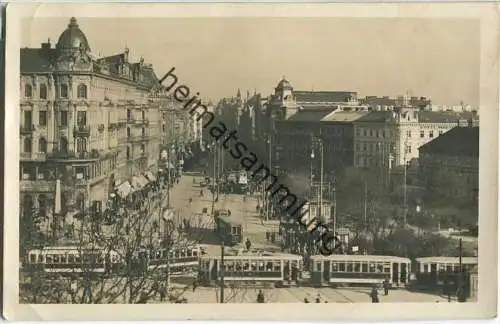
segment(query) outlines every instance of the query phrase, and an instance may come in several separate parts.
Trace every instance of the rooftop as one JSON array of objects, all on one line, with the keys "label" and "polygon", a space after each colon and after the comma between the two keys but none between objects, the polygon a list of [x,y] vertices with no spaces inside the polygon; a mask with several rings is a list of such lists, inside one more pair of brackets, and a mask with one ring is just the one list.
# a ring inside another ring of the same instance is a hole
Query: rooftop
[{"label": "rooftop", "polygon": [[356,98],[357,94],[356,92],[338,91],[294,91],[295,98],[298,103],[303,102],[347,102],[351,99]]},{"label": "rooftop", "polygon": [[460,113],[448,111],[419,111],[419,122],[424,123],[456,123],[462,119],[468,120],[469,119],[476,119],[473,112],[460,112]]},{"label": "rooftop", "polygon": [[431,141],[425,144],[419,148],[420,152],[426,154],[431,154],[455,156],[479,157],[479,127],[458,127],[458,126]]},{"label": "rooftop", "polygon": [[327,122],[352,122],[370,113],[371,112],[365,111],[340,111],[326,116],[320,121]]},{"label": "rooftop", "polygon": [[312,108],[300,110],[295,114],[290,117],[287,121],[313,122],[318,122],[328,115],[333,112],[336,108],[332,107],[329,109],[314,109]]}]

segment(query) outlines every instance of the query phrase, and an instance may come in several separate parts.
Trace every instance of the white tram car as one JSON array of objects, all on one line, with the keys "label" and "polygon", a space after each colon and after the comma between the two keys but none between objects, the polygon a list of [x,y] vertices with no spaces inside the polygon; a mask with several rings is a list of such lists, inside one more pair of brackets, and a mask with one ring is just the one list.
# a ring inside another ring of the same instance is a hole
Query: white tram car
[{"label": "white tram car", "polygon": [[[250,255],[224,256],[224,282],[244,282],[253,284],[258,283],[272,283],[279,286],[287,286],[299,282],[302,276],[303,262],[301,256],[290,254],[278,254],[274,255]],[[221,268],[222,264],[220,256],[203,256],[200,258],[199,273],[199,283],[207,285],[218,283],[221,277]]]},{"label": "white tram car", "polygon": [[199,246],[191,246],[193,247],[175,248],[169,251],[166,249],[153,249],[155,250],[142,249],[138,250],[133,254],[141,260],[146,262],[148,270],[161,269],[166,269],[168,264],[172,274],[173,273],[183,273],[187,271],[192,271],[196,269],[199,263],[199,258],[201,254],[201,250]]},{"label": "white tram car", "polygon": [[39,249],[34,249],[29,251],[25,264],[26,270],[33,269],[40,270],[47,272],[62,274],[80,273],[84,272],[103,273],[113,272],[114,266],[121,263],[121,259],[118,253],[114,251],[107,251],[102,248],[81,248],[74,246],[59,246],[55,247],[46,247]]},{"label": "white tram car", "polygon": [[405,286],[409,282],[411,269],[411,259],[392,256],[368,255],[332,255],[328,256],[318,255],[310,257],[310,263],[311,276],[310,283],[313,285],[347,285],[352,284],[356,285],[371,284],[382,284],[385,279],[389,280],[391,287],[396,287]]}]

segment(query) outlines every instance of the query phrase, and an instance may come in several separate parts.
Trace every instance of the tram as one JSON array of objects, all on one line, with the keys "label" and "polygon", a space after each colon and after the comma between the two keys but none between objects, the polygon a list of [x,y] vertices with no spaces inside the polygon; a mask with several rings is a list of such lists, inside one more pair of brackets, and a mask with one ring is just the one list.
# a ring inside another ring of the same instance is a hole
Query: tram
[{"label": "tram", "polygon": [[201,252],[199,246],[192,246],[194,247],[176,248],[169,250],[165,249],[157,249],[151,250],[141,249],[135,252],[141,262],[145,262],[148,270],[163,269],[169,267],[171,273],[181,273],[193,270],[197,268],[199,259]]},{"label": "tram", "polygon": [[310,281],[312,285],[351,285],[380,284],[387,279],[392,287],[404,286],[409,282],[411,265],[411,259],[392,256],[366,255],[332,255],[328,256],[318,255],[310,257],[311,280]]},{"label": "tram", "polygon": [[[439,289],[448,284],[452,287],[458,288],[460,277],[460,261],[458,257],[424,257],[416,259],[416,281],[414,285],[422,288],[433,289]],[[477,257],[462,257],[462,278],[465,288],[468,289],[470,283],[469,274],[472,271],[477,267],[478,263]]]},{"label": "tram", "polygon": [[242,223],[238,221],[233,219],[229,216],[224,216],[219,214],[216,218],[216,230],[220,238],[228,245],[234,245],[243,242],[243,228]]},{"label": "tram", "polygon": [[122,263],[120,255],[114,251],[107,251],[102,248],[81,248],[74,246],[58,246],[56,247],[46,247],[39,249],[34,249],[29,251],[25,264],[26,270],[37,270],[45,272],[61,274],[61,275],[87,272],[98,273],[109,273],[117,270],[117,265]]},{"label": "tram", "polygon": [[[303,262],[301,256],[289,254],[263,255],[253,255],[225,256],[223,266],[224,281],[229,283],[242,282],[249,284],[269,283],[278,286],[286,286],[298,283],[302,277]],[[202,256],[200,259],[198,279],[201,284],[208,285],[215,284],[219,282],[221,275],[222,260],[220,256]]]},{"label": "tram", "polygon": [[245,171],[241,171],[239,175],[238,174],[238,179],[237,188],[236,192],[240,194],[246,194],[248,190],[248,179],[247,174]]}]

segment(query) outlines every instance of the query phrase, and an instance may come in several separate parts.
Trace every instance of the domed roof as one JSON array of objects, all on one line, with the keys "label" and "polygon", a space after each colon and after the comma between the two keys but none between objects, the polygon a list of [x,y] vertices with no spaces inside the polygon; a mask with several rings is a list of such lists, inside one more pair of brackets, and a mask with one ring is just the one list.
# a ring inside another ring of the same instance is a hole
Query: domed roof
[{"label": "domed roof", "polygon": [[283,76],[283,79],[278,83],[277,88],[277,89],[288,90],[292,90],[293,88],[290,83],[291,82],[287,81]]},{"label": "domed roof", "polygon": [[87,39],[84,33],[80,29],[77,23],[76,18],[72,17],[68,26],[66,30],[60,35],[56,48],[61,50],[62,49],[74,49],[83,48],[87,51],[90,51],[90,47],[88,43]]}]

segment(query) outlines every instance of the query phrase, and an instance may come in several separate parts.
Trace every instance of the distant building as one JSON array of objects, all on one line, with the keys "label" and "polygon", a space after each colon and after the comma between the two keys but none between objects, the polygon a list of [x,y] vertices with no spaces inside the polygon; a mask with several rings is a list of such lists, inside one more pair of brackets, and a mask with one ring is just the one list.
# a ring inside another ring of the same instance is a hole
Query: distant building
[{"label": "distant building", "polygon": [[445,133],[459,124],[466,124],[470,121],[478,124],[478,116],[473,112],[464,112],[460,113],[427,111],[411,105],[407,101],[403,105],[394,107],[392,111],[373,111],[354,121],[355,135],[354,166],[359,167],[380,167],[389,168],[414,162],[418,159],[418,147]]},{"label": "distant building", "polygon": [[477,203],[479,180],[478,182],[479,154],[479,127],[472,124],[456,127],[444,134],[420,147],[420,156],[419,161],[421,178],[430,193],[436,197],[441,197],[455,201],[467,202]]}]

